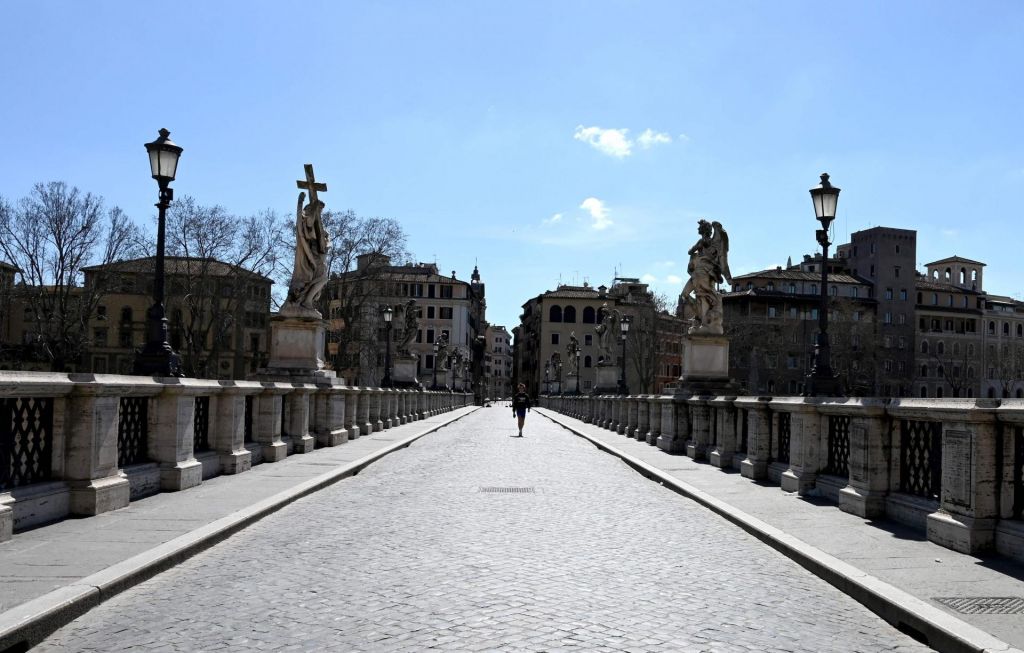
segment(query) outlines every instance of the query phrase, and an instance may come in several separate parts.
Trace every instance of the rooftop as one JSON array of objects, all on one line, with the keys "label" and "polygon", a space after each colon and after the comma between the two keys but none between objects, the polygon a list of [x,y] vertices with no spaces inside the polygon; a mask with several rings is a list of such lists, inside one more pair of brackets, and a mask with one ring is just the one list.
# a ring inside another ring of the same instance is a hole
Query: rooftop
[{"label": "rooftop", "polygon": [[[170,275],[178,275],[195,274],[205,266],[205,273],[214,276],[228,276],[235,273],[240,273],[272,283],[274,280],[236,265],[209,258],[166,256],[165,261],[165,274]],[[153,274],[155,266],[155,256],[91,266],[82,269],[86,272],[111,272],[146,273]]]}]

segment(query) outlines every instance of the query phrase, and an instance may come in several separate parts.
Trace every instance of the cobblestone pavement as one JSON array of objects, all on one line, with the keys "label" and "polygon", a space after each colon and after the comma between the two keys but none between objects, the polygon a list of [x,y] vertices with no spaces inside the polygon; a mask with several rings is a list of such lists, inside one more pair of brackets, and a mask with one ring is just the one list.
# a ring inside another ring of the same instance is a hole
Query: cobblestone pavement
[{"label": "cobblestone pavement", "polygon": [[[194,651],[245,650],[444,651],[927,651],[845,595],[710,512],[639,476],[619,461],[534,413],[528,417],[524,439],[515,438],[511,410],[496,407],[481,410],[372,465],[363,472],[286,508],[172,570],[119,595],[53,634],[37,651],[125,650]],[[483,487],[535,488],[533,493],[481,493]]]}]

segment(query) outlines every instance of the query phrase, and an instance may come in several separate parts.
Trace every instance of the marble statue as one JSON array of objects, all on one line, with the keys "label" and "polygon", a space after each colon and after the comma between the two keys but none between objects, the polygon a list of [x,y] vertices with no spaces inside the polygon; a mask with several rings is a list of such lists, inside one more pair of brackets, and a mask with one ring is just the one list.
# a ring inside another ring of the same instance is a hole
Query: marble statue
[{"label": "marble statue", "polygon": [[715,221],[710,223],[703,219],[698,221],[698,230],[700,238],[688,251],[690,258],[688,268],[690,276],[680,296],[680,303],[684,309],[684,317],[690,320],[689,334],[703,334],[720,335],[724,334],[723,321],[723,304],[718,285],[725,281],[731,284],[732,280],[727,258],[729,245],[727,233],[719,222]]},{"label": "marble statue", "polygon": [[280,312],[286,315],[296,315],[323,319],[316,307],[319,297],[328,280],[327,257],[329,246],[328,236],[324,228],[321,216],[325,204],[318,198],[317,191],[327,191],[327,184],[315,182],[312,164],[305,164],[306,180],[297,182],[299,188],[304,188],[309,191],[309,203],[303,206],[306,196],[305,192],[299,192],[296,220],[296,248],[293,271],[286,300]]},{"label": "marble statue", "polygon": [[620,325],[621,317],[619,311],[615,309],[610,309],[606,303],[600,309],[602,316],[601,322],[594,328],[598,336],[598,345],[600,352],[599,366],[612,366],[616,364],[615,344],[620,332]]},{"label": "marble statue", "polygon": [[403,328],[400,341],[397,350],[398,354],[407,356],[411,354],[411,344],[415,339],[419,329],[419,309],[415,300],[410,299],[405,306],[400,309],[404,312],[403,321]]},{"label": "marble statue", "polygon": [[571,377],[579,373],[578,369],[580,345],[574,331],[570,333],[570,341],[566,348],[568,357],[568,373]]},{"label": "marble statue", "polygon": [[436,341],[437,347],[437,352],[435,358],[435,365],[441,370],[449,370],[448,363],[450,356],[448,349],[449,347],[447,336],[443,335]]}]

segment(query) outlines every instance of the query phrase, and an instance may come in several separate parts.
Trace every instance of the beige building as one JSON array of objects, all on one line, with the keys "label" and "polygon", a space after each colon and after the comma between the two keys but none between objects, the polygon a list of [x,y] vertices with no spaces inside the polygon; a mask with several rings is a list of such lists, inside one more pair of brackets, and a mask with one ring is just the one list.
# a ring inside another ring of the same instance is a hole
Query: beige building
[{"label": "beige building", "polygon": [[504,326],[494,325],[488,325],[486,332],[486,348],[484,356],[484,376],[486,397],[495,398],[510,397],[513,393],[512,383],[513,371],[512,336]]},{"label": "beige building", "polygon": [[0,349],[12,343],[11,321],[12,299],[11,293],[15,282],[15,275],[20,271],[17,267],[0,260]]},{"label": "beige building", "polygon": [[[454,271],[448,276],[440,274],[436,264],[392,265],[387,257],[376,255],[360,256],[355,270],[332,279],[327,286],[329,327],[327,338],[327,350],[339,375],[358,385],[379,385],[384,375],[387,330],[382,317],[383,306],[404,307],[413,300],[420,313],[418,331],[409,348],[418,360],[418,380],[426,387],[432,386],[435,378],[434,344],[443,339],[449,343],[449,353],[458,347],[472,364],[457,380],[454,370],[437,369],[437,385],[464,388],[481,381],[483,374],[483,339],[485,335],[485,285],[481,280],[478,268],[474,268],[470,282],[457,279]],[[394,357],[403,325],[396,322],[392,326],[391,352]]]},{"label": "beige building", "polygon": [[[169,323],[169,343],[182,358],[183,367],[204,378],[243,379],[265,364],[267,358],[271,279],[218,261],[168,256],[165,260],[167,315]],[[99,299],[86,327],[87,344],[80,360],[69,363],[69,371],[127,374],[131,372],[135,353],[145,342],[146,312],[152,304],[155,258],[151,257],[83,268],[85,288],[101,284],[107,289]],[[15,290],[10,331],[26,346],[34,341],[38,322],[30,307],[20,300]],[[26,361],[26,369],[48,369],[45,360]]]}]

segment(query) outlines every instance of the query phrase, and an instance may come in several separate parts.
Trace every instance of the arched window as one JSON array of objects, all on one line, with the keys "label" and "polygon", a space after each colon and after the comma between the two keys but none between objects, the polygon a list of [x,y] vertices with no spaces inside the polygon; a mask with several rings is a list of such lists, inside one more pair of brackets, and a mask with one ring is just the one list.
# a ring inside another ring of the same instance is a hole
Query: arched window
[{"label": "arched window", "polygon": [[961,285],[965,285],[967,280],[967,273],[965,268],[961,268],[959,278],[959,284]]},{"label": "arched window", "polygon": [[921,386],[920,391],[920,397],[923,398],[927,398],[927,387],[925,386]]},{"label": "arched window", "polygon": [[952,273],[951,268],[946,268],[944,275],[944,280],[947,282],[951,282],[952,278]]},{"label": "arched window", "polygon": [[918,292],[917,295],[917,304],[922,304],[923,302],[923,300],[922,293]]},{"label": "arched window", "polygon": [[121,310],[121,323],[129,323],[133,321],[133,313],[132,308],[128,306],[124,306]]},{"label": "arched window", "polygon": [[939,364],[937,368],[937,372],[936,376],[940,377],[941,379],[944,375],[944,366]]},{"label": "arched window", "polygon": [[944,354],[944,343],[943,341],[939,341],[936,346],[937,354],[941,355]]},{"label": "arched window", "polygon": [[1009,336],[1010,334],[1010,326],[1008,322],[1004,322],[1003,325],[1003,335],[1005,336]]},{"label": "arched window", "polygon": [[576,311],[575,307],[571,306],[565,306],[563,313],[563,322],[568,323],[576,323]]},{"label": "arched window", "polygon": [[974,379],[975,377],[975,371],[973,367],[968,367],[967,374],[968,379]]},{"label": "arched window", "polygon": [[592,356],[588,355],[584,357],[584,367],[587,368],[591,368],[592,366]]},{"label": "arched window", "polygon": [[1024,337],[1024,325],[1018,324],[1016,330],[1016,336],[1019,337]]},{"label": "arched window", "polygon": [[936,398],[942,398],[944,393],[943,392],[943,387],[939,385],[936,389]]},{"label": "arched window", "polygon": [[549,316],[549,322],[563,322],[562,313],[562,308],[558,305],[554,305],[550,307]]},{"label": "arched window", "polygon": [[929,352],[929,348],[928,341],[926,340],[922,340],[921,345],[921,352],[922,354],[926,354]]},{"label": "arched window", "polygon": [[994,321],[990,321],[988,325],[988,331],[990,335],[995,335],[995,323]]},{"label": "arched window", "polygon": [[920,372],[920,376],[923,378],[927,378],[928,374],[928,366],[926,365],[921,365]]},{"label": "arched window", "polygon": [[582,316],[582,322],[586,324],[592,324],[596,323],[595,310],[592,306],[588,306],[583,309]]},{"label": "arched window", "polygon": [[967,354],[970,358],[974,356],[974,345],[970,342],[967,347]]}]

